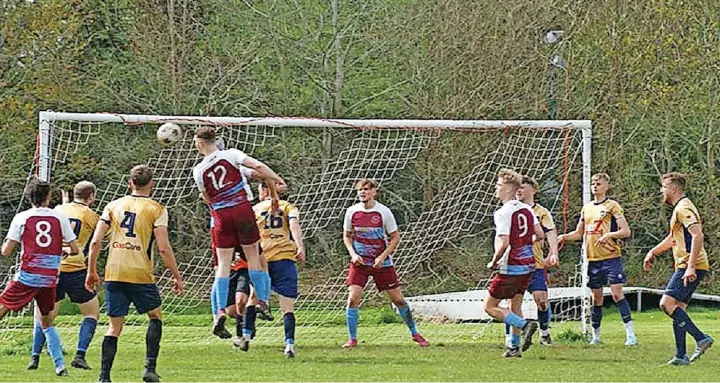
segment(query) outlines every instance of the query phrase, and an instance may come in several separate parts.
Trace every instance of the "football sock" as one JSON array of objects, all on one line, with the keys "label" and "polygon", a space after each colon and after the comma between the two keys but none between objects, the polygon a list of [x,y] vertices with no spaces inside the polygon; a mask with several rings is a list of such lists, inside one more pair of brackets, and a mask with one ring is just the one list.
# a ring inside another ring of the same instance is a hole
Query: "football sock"
[{"label": "football sock", "polygon": [[236,322],[236,336],[238,337],[242,337],[243,335],[243,328],[244,316],[242,315],[240,315],[235,318]]},{"label": "football sock", "polygon": [[102,346],[101,363],[101,369],[100,376],[109,378],[112,367],[117,350],[118,342],[118,338],[114,336],[105,336],[103,342]]},{"label": "football sock", "polygon": [[[673,318],[673,329],[675,341],[676,349],[676,357],[681,359],[686,357],[686,332],[684,328],[680,325],[677,319]],[[676,313],[678,310],[676,308]]]},{"label": "football sock", "polygon": [[521,335],[519,334],[512,333],[511,336],[511,346],[514,348],[516,348],[520,346],[521,340]]},{"label": "football sock", "polygon": [[408,303],[405,301],[404,305],[398,308],[401,317],[407,326],[413,336],[417,335],[418,333],[414,319]]},{"label": "football sock", "polygon": [[547,331],[549,327],[550,319],[550,314],[549,310],[539,310],[538,308],[538,318],[539,326],[541,331]]},{"label": "football sock", "polygon": [[34,323],[33,341],[32,346],[32,356],[39,356],[41,352],[43,344],[45,343],[45,336],[41,327],[40,321],[36,319]]},{"label": "football sock", "polygon": [[243,323],[243,328],[242,332],[243,336],[246,340],[251,340],[252,331],[255,326],[256,314],[256,307],[253,305],[250,306],[246,307],[245,312]]},{"label": "football sock", "polygon": [[158,319],[151,319],[146,334],[146,363],[145,367],[148,369],[154,370],[156,366],[156,362],[159,354],[161,337],[162,337],[162,321]]},{"label": "football sock", "polygon": [[527,322],[527,321],[519,316],[512,312],[509,312],[505,317],[503,321],[503,322],[512,326],[518,329],[522,329],[526,326]]},{"label": "football sock", "polygon": [[293,312],[289,312],[284,314],[283,319],[284,319],[285,341],[286,344],[294,344],[295,330],[295,317]]},{"label": "football sock", "polygon": [[591,323],[594,330],[598,330],[596,335],[594,334],[595,339],[599,339],[599,330],[601,325],[602,317],[603,306],[593,306],[591,312]]},{"label": "football sock", "polygon": [[217,311],[223,310],[228,299],[229,287],[229,277],[216,277],[216,281]]},{"label": "football sock", "polygon": [[77,351],[86,352],[94,336],[95,331],[97,324],[97,319],[90,317],[84,317],[79,331]]},{"label": "football sock", "polygon": [[62,350],[62,347],[60,338],[54,325],[42,330],[46,339],[49,352],[53,360],[54,365],[57,369],[65,366]]},{"label": "football sock", "polygon": [[507,346],[511,346],[511,327],[510,325],[506,323],[505,326],[505,342]]},{"label": "football sock", "polygon": [[679,326],[682,328],[694,338],[697,343],[707,337],[703,332],[699,330],[687,314],[681,307],[677,307],[673,313],[672,318],[677,321]]},{"label": "football sock", "polygon": [[358,308],[353,308],[347,307],[346,312],[346,319],[348,330],[350,340],[351,339],[357,339],[358,317],[359,315]]},{"label": "football sock", "polygon": [[266,284],[265,276],[269,279],[269,275],[262,270],[249,270],[249,274],[251,281],[256,293],[256,295],[259,300],[267,303],[269,296],[269,292],[265,292]]},{"label": "football sock", "polygon": [[214,282],[211,289],[211,306],[213,318],[215,319],[218,314],[219,306],[218,308],[217,291],[217,284],[218,283]]}]

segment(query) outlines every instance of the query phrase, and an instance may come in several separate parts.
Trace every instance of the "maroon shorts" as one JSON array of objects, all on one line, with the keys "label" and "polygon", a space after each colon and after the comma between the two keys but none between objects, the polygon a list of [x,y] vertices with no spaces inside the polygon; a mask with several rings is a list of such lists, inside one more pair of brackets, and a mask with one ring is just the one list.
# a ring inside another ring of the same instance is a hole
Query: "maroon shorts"
[{"label": "maroon shorts", "polygon": [[211,230],[211,236],[215,246],[222,249],[239,247],[242,245],[250,245],[259,241],[260,237],[252,205],[248,203],[244,203],[231,207],[224,208],[213,211],[214,224]]},{"label": "maroon shorts", "polygon": [[354,285],[365,287],[369,277],[372,276],[378,290],[381,291],[391,290],[400,286],[395,268],[392,266],[380,268],[376,268],[367,265],[357,266],[354,264],[350,264],[349,272],[346,284],[347,286]]},{"label": "maroon shorts", "polygon": [[33,287],[25,285],[18,281],[11,281],[6,288],[0,295],[0,303],[12,311],[20,311],[34,299],[42,315],[47,315],[54,309],[56,291],[56,287]]},{"label": "maroon shorts", "polygon": [[490,296],[497,299],[511,299],[519,294],[524,294],[528,287],[532,279],[533,273],[522,275],[510,275],[496,274],[493,278],[490,284],[489,291]]}]

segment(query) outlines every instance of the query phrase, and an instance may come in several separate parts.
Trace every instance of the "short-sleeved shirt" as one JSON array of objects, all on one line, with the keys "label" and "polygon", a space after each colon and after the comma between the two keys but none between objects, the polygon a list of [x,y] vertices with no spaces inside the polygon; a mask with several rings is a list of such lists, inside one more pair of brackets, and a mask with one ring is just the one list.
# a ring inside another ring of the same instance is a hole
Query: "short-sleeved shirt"
[{"label": "short-sleeved shirt", "polygon": [[55,210],[59,211],[68,216],[73,231],[77,238],[77,244],[80,250],[78,254],[64,257],[61,262],[60,272],[71,272],[83,270],[87,268],[86,260],[88,255],[89,245],[96,225],[99,219],[98,213],[96,213],[85,204],[73,201],[56,206]]},{"label": "short-sleeved shirt", "polygon": [[499,236],[509,236],[509,245],[504,254],[498,263],[499,265],[498,273],[505,275],[524,275],[534,272],[535,268],[535,260],[533,252],[533,245],[534,225],[538,223],[537,218],[529,205],[517,200],[510,200],[504,203],[502,207],[495,211],[494,216],[494,220],[496,228],[496,244]]},{"label": "short-sleeved shirt", "polygon": [[21,249],[21,262],[19,270],[13,279],[29,287],[55,287],[57,283],[62,254],[63,243],[68,243],[76,239],[68,218],[64,213],[43,207],[29,209],[18,214],[13,218],[6,239],[20,243]]},{"label": "short-sleeved shirt", "polygon": [[[532,208],[533,212],[535,215],[539,224],[541,225],[543,232],[546,233],[555,229],[555,224],[550,211],[541,205],[536,203]],[[544,269],[543,260],[543,251],[542,247],[543,241],[539,240],[534,242],[533,247],[533,251],[535,259],[535,265],[536,269]]]},{"label": "short-sleeved shirt", "polygon": [[[675,268],[687,268],[692,246],[692,236],[688,229],[694,225],[701,224],[701,219],[697,209],[689,198],[684,197],[675,204],[670,223],[670,229],[672,237],[672,246]],[[697,257],[695,266],[697,270],[709,270],[709,263],[706,251],[703,245]]]},{"label": "short-sleeved shirt", "polygon": [[265,200],[253,206],[261,238],[260,244],[263,256],[269,262],[286,259],[295,261],[297,249],[290,230],[290,221],[299,219],[299,212],[295,205],[283,200],[279,201],[279,211],[274,214],[270,214],[271,206],[271,200]]},{"label": "short-sleeved shirt", "polygon": [[[358,203],[348,208],[344,218],[344,232],[352,232],[352,240],[354,251],[362,258],[364,265],[373,265],[376,258],[382,254],[387,248],[388,244],[387,236],[392,233],[398,230],[397,224],[394,216],[390,209],[375,200],[375,204],[372,208],[366,209],[363,203]],[[390,255],[383,262],[382,267],[389,267],[393,265]]]},{"label": "short-sleeved shirt", "polygon": [[108,258],[105,269],[105,280],[143,284],[155,283],[155,279],[153,275],[154,239],[154,228],[168,225],[168,212],[164,206],[148,197],[130,195],[110,202],[105,208],[100,218],[104,222],[110,226]]},{"label": "short-sleeved shirt", "polygon": [[581,211],[581,217],[584,227],[584,243],[586,256],[589,261],[598,261],[621,257],[621,247],[619,241],[615,239],[611,239],[604,244],[596,245],[597,240],[603,235],[618,230],[617,219],[624,217],[624,211],[620,204],[610,198],[599,202],[591,202],[584,205]]},{"label": "short-sleeved shirt", "polygon": [[248,157],[245,153],[236,149],[218,150],[208,155],[198,164],[193,168],[193,177],[199,192],[207,192],[210,198],[210,206],[214,210],[236,206],[243,203],[250,203],[253,197],[249,182],[241,167],[243,161]]}]

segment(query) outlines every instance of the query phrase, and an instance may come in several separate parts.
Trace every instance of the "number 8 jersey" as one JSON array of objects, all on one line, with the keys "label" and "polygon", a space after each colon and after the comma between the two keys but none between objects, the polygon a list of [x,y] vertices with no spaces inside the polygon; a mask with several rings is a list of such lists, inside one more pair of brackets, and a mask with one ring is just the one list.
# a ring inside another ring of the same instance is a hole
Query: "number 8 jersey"
[{"label": "number 8 jersey", "polygon": [[533,238],[535,225],[538,224],[537,218],[533,212],[531,207],[517,200],[510,200],[503,204],[501,208],[495,211],[494,218],[496,229],[496,236],[500,236],[505,235],[509,236],[509,245],[505,253],[499,263],[499,274],[508,275],[524,275],[534,272],[535,268],[535,261],[533,249]]},{"label": "number 8 jersey", "polygon": [[110,226],[108,258],[105,268],[105,281],[114,281],[141,284],[150,284],[156,282],[153,273],[153,256],[154,228],[168,225],[168,212],[164,206],[148,197],[129,195],[108,203],[99,219]]},{"label": "number 8 jersey", "polygon": [[16,215],[13,219],[6,238],[21,244],[21,262],[20,269],[13,279],[27,286],[34,287],[56,287],[62,255],[62,248],[63,242],[70,242],[76,239],[68,218],[65,214],[44,207],[28,209]]}]

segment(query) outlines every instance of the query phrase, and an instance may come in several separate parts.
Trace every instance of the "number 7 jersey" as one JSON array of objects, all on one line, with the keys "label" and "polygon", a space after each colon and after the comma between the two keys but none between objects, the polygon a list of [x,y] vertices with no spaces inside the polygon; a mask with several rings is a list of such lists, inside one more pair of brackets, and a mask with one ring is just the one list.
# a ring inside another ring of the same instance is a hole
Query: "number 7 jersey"
[{"label": "number 7 jersey", "polygon": [[143,284],[155,283],[155,279],[152,273],[153,269],[153,256],[154,228],[168,225],[168,212],[164,206],[148,197],[129,195],[108,203],[99,219],[110,226],[108,258],[105,268],[105,280]]}]

